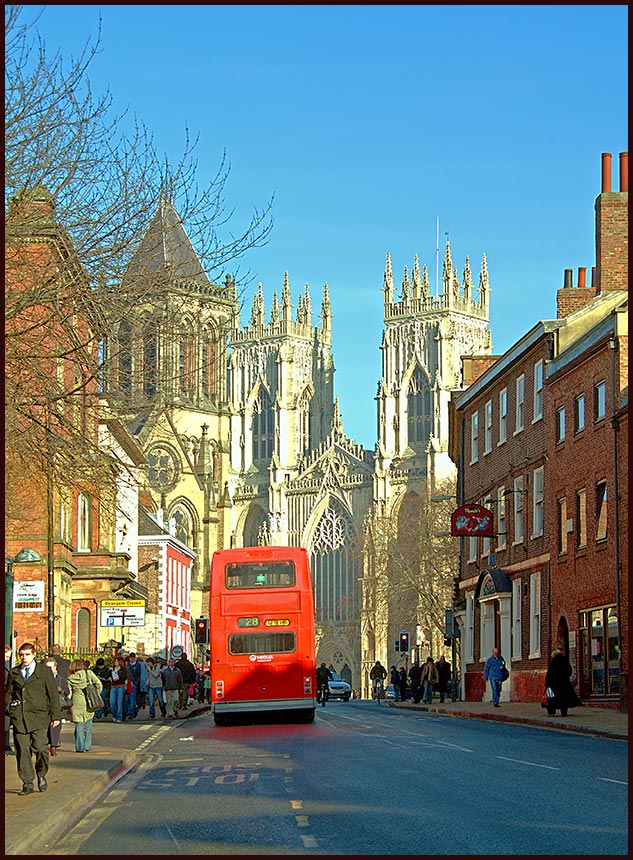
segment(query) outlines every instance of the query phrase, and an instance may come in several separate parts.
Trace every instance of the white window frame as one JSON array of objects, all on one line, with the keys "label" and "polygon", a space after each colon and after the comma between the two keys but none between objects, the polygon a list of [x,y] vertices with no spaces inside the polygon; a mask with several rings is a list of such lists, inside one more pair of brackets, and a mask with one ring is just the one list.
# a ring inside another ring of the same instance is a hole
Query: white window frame
[{"label": "white window frame", "polygon": [[567,504],[567,498],[563,496],[557,500],[557,540],[558,542],[557,551],[559,555],[567,554],[568,548],[568,527]]},{"label": "white window frame", "polygon": [[492,435],[493,413],[492,400],[490,400],[485,403],[484,410],[485,436],[484,434],[484,454],[489,454],[492,450]]},{"label": "white window frame", "polygon": [[505,550],[507,543],[507,529],[506,506],[505,487],[501,486],[497,491],[497,550]]},{"label": "white window frame", "polygon": [[533,500],[532,523],[532,538],[543,536],[544,531],[544,467],[540,467],[534,470],[533,477]]},{"label": "white window frame", "polygon": [[524,507],[523,476],[514,479],[513,490],[513,544],[516,545],[523,543],[525,538],[525,526],[523,513]]},{"label": "white window frame", "polygon": [[606,380],[602,380],[594,385],[594,422],[598,422],[606,417]]},{"label": "white window frame", "polygon": [[519,578],[512,581],[512,660],[522,660],[522,580]]},{"label": "white window frame", "polygon": [[468,541],[468,562],[476,562],[477,558],[478,538],[473,536],[469,536]]},{"label": "white window frame", "polygon": [[507,409],[508,405],[507,388],[503,388],[499,394],[499,440],[497,444],[500,445],[504,444],[507,440]]},{"label": "white window frame", "polygon": [[474,663],[474,591],[465,592],[466,604],[465,635],[464,652],[464,658],[466,663]]},{"label": "white window frame", "polygon": [[542,609],[541,602],[541,572],[535,572],[530,577],[530,635],[529,656],[530,660],[541,657],[541,613]]},{"label": "white window frame", "polygon": [[516,379],[515,386],[515,427],[514,436],[524,430],[525,410],[525,377],[523,373]]},{"label": "white window frame", "polygon": [[532,424],[543,418],[543,391],[544,369],[544,361],[541,359],[535,363],[533,373],[533,417]]},{"label": "white window frame", "polygon": [[585,429],[586,424],[585,411],[585,398],[584,394],[579,394],[574,400],[574,431],[576,435]]},{"label": "white window frame", "polygon": [[91,551],[91,521],[90,498],[84,494],[80,493],[77,500],[77,510],[78,514],[77,525],[77,552],[87,552]]},{"label": "white window frame", "polygon": [[479,457],[478,438],[479,427],[478,414],[478,410],[471,415],[471,458],[470,463],[472,464],[478,461]]},{"label": "white window frame", "polygon": [[560,444],[565,441],[566,429],[566,409],[564,404],[556,409],[556,416],[555,420],[556,432],[555,443]]}]

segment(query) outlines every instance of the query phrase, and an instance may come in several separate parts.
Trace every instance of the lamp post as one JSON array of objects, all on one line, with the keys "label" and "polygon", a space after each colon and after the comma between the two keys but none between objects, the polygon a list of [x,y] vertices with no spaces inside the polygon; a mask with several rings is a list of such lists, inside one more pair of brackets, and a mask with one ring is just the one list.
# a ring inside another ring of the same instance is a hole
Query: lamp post
[{"label": "lamp post", "polygon": [[6,570],[5,581],[5,644],[7,644],[13,649],[13,600],[14,582],[13,567],[14,563],[39,562],[42,560],[39,554],[31,548],[25,547],[18,552],[14,557],[5,557]]}]

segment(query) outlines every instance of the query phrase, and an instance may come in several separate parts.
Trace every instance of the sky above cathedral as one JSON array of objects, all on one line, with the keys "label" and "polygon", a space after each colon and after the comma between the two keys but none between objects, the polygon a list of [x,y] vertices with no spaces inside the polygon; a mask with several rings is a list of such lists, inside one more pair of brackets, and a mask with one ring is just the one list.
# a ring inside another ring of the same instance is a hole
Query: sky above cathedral
[{"label": "sky above cathedral", "polygon": [[595,266],[595,200],[601,189],[601,152],[613,153],[613,190],[619,190],[618,153],[628,149],[628,9],[625,5],[511,6],[290,6],[62,5],[46,7],[36,25],[50,52],[76,56],[101,19],[102,48],[88,74],[95,92],[111,91],[115,108],[136,114],[153,133],[157,148],[175,161],[183,150],[186,127],[200,138],[197,150],[200,183],[212,181],[225,150],[232,169],[225,191],[235,233],[274,195],[274,227],[267,246],[252,250],[239,265],[254,278],[242,311],[242,323],[249,320],[253,294],[261,281],[268,320],[274,290],[280,295],[287,270],[294,304],[308,283],[316,323],[325,281],[330,286],[336,388],[346,434],[371,450],[376,442],[376,390],[380,377],[385,257],[390,252],[397,297],[406,265],[410,275],[416,253],[427,267],[433,291],[441,277],[446,238],[450,241],[453,262],[462,277],[467,255],[476,285],[484,252],[488,264],[493,352],[500,355],[540,320],[556,318],[556,291],[563,286],[564,270]]}]

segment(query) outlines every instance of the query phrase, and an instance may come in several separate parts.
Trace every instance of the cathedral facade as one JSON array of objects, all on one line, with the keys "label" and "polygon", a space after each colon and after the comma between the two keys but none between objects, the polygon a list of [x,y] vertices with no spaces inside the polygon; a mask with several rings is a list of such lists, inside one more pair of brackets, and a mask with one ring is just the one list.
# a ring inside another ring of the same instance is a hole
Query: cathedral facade
[{"label": "cathedral facade", "polygon": [[191,616],[207,616],[210,561],[215,549],[259,544],[302,545],[309,550],[314,580],[318,662],[325,661],[356,689],[366,689],[369,668],[377,658],[386,663],[393,634],[388,605],[373,605],[367,583],[382,574],[367,548],[366,533],[375,517],[389,517],[407,527],[401,511],[442,481],[454,479],[455,468],[448,456],[448,406],[451,390],[461,387],[460,356],[490,354],[488,274],[484,255],[476,288],[468,259],[460,279],[447,241],[440,293],[432,296],[426,265],[421,272],[416,256],[410,277],[407,268],[397,297],[389,254],[383,279],[384,319],[381,374],[376,396],[379,435],[373,452],[365,449],[344,433],[341,407],[334,393],[330,289],[325,283],[316,314],[307,284],[293,303],[288,272],[267,313],[261,283],[254,294],[250,317],[242,323],[235,285],[228,274],[224,285],[211,284],[170,203],[163,202],[130,266],[129,278],[161,279],[161,307],[152,306],[151,291],[131,323],[114,333],[111,387],[129,427],[145,451],[148,465],[144,504],[162,513],[176,536],[194,551]]}]

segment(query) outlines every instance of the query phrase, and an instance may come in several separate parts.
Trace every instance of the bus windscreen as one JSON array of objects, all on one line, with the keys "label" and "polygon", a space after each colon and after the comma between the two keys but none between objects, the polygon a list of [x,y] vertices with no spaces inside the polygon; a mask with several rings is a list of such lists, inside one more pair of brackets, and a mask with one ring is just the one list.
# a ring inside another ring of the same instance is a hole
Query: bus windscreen
[{"label": "bus windscreen", "polygon": [[227,565],[225,570],[226,578],[226,588],[231,589],[290,587],[295,585],[296,580],[294,563],[290,561],[263,563],[250,562],[244,563],[232,563]]}]

